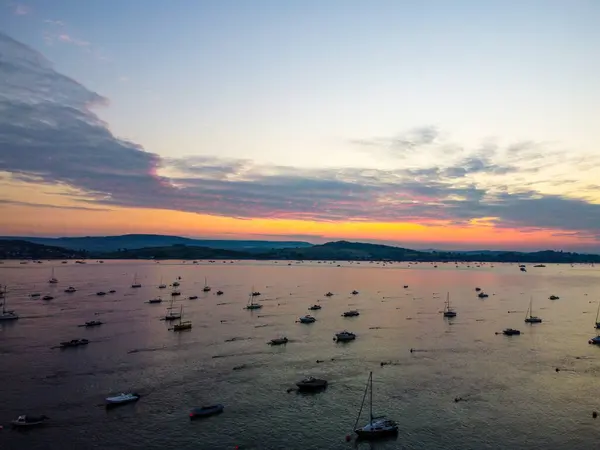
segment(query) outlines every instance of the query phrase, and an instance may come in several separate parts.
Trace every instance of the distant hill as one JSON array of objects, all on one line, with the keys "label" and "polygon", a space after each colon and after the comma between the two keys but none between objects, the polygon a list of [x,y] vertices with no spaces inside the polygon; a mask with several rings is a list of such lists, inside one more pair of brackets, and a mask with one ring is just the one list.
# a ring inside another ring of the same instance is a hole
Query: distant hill
[{"label": "distant hill", "polygon": [[154,247],[150,247],[139,249],[130,249],[107,253],[95,254],[98,259],[162,259],[199,260],[222,259],[251,259],[255,257],[252,253],[221,249],[217,249],[197,246],[173,245],[174,246]]},{"label": "distant hill", "polygon": [[0,237],[5,240],[21,240],[44,245],[57,246],[74,250],[83,250],[91,252],[111,252],[126,249],[140,249],[150,247],[165,247],[176,245],[196,246],[219,249],[254,252],[262,252],[273,249],[311,247],[311,243],[299,241],[275,241],[253,240],[205,240],[185,238],[176,236],[144,234],[128,234],[130,235],[108,236],[73,237],[50,238],[30,237]]},{"label": "distant hill", "polygon": [[33,259],[37,260],[46,259],[82,259],[88,257],[87,252],[80,252],[60,247],[50,246],[32,243],[27,241],[15,240],[0,240],[0,259]]},{"label": "distant hill", "polygon": [[[247,243],[250,248],[241,250],[196,245],[200,241],[177,237],[185,242],[192,241],[194,245],[178,243],[173,245],[155,245],[138,248],[120,248],[115,251],[92,251],[88,252],[15,240],[0,240],[0,258],[5,259],[93,258],[100,259],[243,259],[270,260],[341,260],[364,261],[376,260],[380,261],[497,262],[542,263],[600,263],[600,255],[583,254],[551,251],[527,252],[494,251],[468,252],[419,251],[405,248],[383,245],[342,241],[292,248],[285,247],[279,248],[267,247],[275,243],[268,241],[208,241],[210,242],[237,243]],[[277,243],[283,246],[291,243]],[[145,241],[140,238],[138,245]],[[64,238],[68,239],[87,239],[85,238]],[[146,235],[131,235],[137,237]]]}]

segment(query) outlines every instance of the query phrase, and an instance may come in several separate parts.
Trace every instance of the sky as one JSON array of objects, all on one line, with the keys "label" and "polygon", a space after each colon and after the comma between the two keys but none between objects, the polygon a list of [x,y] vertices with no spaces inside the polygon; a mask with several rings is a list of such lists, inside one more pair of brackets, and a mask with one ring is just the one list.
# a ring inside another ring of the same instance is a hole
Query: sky
[{"label": "sky", "polygon": [[384,243],[415,248],[466,249],[555,249],[600,252],[600,42],[600,2],[592,0],[455,1],[257,0],[250,2],[227,0],[105,0],[98,2],[36,0],[0,3],[0,93],[0,236],[68,236],[152,233],[204,238],[302,240],[317,243],[340,239]]}]

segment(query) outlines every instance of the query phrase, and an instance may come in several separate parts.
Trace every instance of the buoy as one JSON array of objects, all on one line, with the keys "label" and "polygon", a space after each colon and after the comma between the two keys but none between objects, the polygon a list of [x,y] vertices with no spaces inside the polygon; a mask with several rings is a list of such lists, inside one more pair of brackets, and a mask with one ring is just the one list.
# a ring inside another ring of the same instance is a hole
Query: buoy
[{"label": "buoy", "polygon": [[351,435],[346,435],[346,442],[350,442],[351,438]]}]

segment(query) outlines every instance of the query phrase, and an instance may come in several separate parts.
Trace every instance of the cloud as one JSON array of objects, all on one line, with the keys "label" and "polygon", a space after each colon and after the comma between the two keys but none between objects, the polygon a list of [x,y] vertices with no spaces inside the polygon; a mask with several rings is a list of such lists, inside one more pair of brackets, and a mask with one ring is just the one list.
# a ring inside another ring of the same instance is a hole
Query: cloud
[{"label": "cloud", "polygon": [[11,4],[12,8],[13,8],[13,12],[15,15],[22,16],[30,14],[32,10],[29,6],[22,4],[18,4],[15,3]]},{"label": "cloud", "polygon": [[62,21],[58,20],[45,19],[44,22],[45,23],[59,27],[62,27],[66,24]]},{"label": "cloud", "polygon": [[61,42],[71,44],[82,47],[88,47],[90,44],[90,42],[83,40],[75,38],[65,33],[63,33],[58,35],[57,39]]},{"label": "cloud", "polygon": [[[107,103],[107,99],[56,71],[44,57],[30,48],[0,33],[0,150],[0,169],[19,177],[44,183],[69,185],[85,192],[87,201],[96,205],[164,209],[242,218],[272,218],[329,221],[366,221],[468,224],[483,219],[497,227],[567,231],[593,236],[600,234],[600,205],[578,198],[538,192],[528,178],[547,165],[548,160],[534,155],[545,151],[545,144],[485,145],[471,150],[461,148],[443,160],[427,158],[424,166],[383,169],[341,168],[305,169],[272,165],[258,165],[252,161],[203,156],[184,158],[162,158],[133,143],[116,137],[92,110]],[[383,141],[384,147],[403,152],[414,152],[439,145],[445,148],[441,133],[434,127],[421,127]],[[360,145],[379,145],[371,140]]]},{"label": "cloud", "polygon": [[439,130],[434,126],[425,126],[412,129],[393,137],[379,137],[364,139],[355,139],[350,141],[352,144],[371,149],[374,148],[386,150],[397,156],[401,156],[414,151],[419,148],[433,144],[440,136]]}]

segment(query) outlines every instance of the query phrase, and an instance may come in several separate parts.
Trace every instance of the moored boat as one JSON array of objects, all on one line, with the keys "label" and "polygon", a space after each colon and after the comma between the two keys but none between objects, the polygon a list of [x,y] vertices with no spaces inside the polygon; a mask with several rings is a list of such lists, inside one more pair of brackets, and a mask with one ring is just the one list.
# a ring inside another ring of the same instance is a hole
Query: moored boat
[{"label": "moored boat", "polygon": [[507,336],[520,335],[521,333],[520,331],[515,329],[509,328],[505,329],[504,329],[502,333],[503,334]]},{"label": "moored boat", "polygon": [[345,312],[341,315],[344,317],[353,317],[358,316],[361,314],[356,310],[353,310]]},{"label": "moored boat", "polygon": [[450,305],[450,300],[449,293],[448,291],[443,314],[443,316],[447,318],[451,318],[456,317],[457,313],[456,312]]},{"label": "moored boat", "polygon": [[310,310],[320,310],[322,307],[320,305],[316,304],[308,308]]},{"label": "moored boat", "polygon": [[282,338],[278,338],[272,339],[269,343],[269,345],[280,345],[287,344],[288,340],[287,337],[280,337]]},{"label": "moored boat", "polygon": [[304,316],[299,318],[299,322],[305,324],[307,324],[314,323],[316,320],[313,316],[307,315]]},{"label": "moored boat", "polygon": [[595,337],[594,337],[589,340],[588,342],[589,344],[600,345],[600,335]]},{"label": "moored boat", "polygon": [[538,323],[542,323],[542,319],[536,316],[532,316],[532,296],[530,299],[530,303],[526,314],[525,323],[529,323],[531,324]]},{"label": "moored boat", "polygon": [[222,413],[224,410],[224,406],[221,404],[217,404],[215,405],[198,407],[196,408],[192,408],[189,414],[190,419],[203,418]]},{"label": "moored boat", "polygon": [[356,335],[353,333],[345,330],[343,331],[335,334],[335,338],[333,339],[339,342],[344,342],[351,341],[356,339]]},{"label": "moored boat", "polygon": [[84,326],[87,327],[93,327],[102,325],[104,323],[101,321],[93,320],[91,321],[85,322]]},{"label": "moored boat", "polygon": [[299,391],[316,391],[324,389],[327,387],[328,383],[325,379],[318,379],[311,376],[304,379],[295,384],[297,385]]},{"label": "moored boat", "polygon": [[148,303],[151,304],[158,304],[162,302],[162,298],[160,297],[159,297],[152,299],[148,300]]},{"label": "moored boat", "polygon": [[[376,418],[373,414],[373,375],[371,371],[367,382],[367,386],[364,393],[362,402],[354,428],[355,432],[360,439],[367,439],[372,440],[395,435],[398,433],[398,426],[395,421],[382,417]],[[370,392],[369,399],[370,408],[369,409],[370,420],[366,425],[360,428],[356,427],[360,418],[361,413],[363,409],[366,398],[368,392]]]},{"label": "moored boat", "polygon": [[122,393],[115,396],[107,397],[105,400],[107,407],[121,405],[138,401],[141,396],[136,393]]},{"label": "moored boat", "polygon": [[4,288],[1,292],[3,293],[2,297],[4,300],[2,304],[2,311],[0,314],[0,321],[10,321],[19,319],[19,317],[14,311],[6,309],[7,299],[7,289],[5,285]]},{"label": "moored boat", "polygon": [[72,293],[76,292],[76,290],[73,286],[69,286],[68,288],[63,291],[66,293]]},{"label": "moored boat", "polygon": [[15,420],[11,421],[12,427],[30,427],[39,426],[45,424],[50,418],[44,415],[38,416],[21,415]]},{"label": "moored boat", "polygon": [[76,347],[86,345],[89,343],[89,339],[72,339],[74,340],[60,342],[59,347],[61,348],[65,348]]}]

